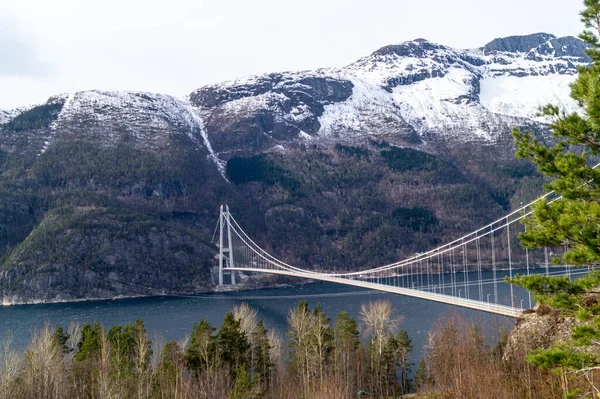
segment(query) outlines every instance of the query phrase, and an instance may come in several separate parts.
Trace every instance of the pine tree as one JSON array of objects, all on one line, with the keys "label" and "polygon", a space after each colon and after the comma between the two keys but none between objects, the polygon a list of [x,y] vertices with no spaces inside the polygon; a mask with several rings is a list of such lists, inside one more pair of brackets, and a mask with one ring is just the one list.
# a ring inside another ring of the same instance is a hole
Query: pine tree
[{"label": "pine tree", "polygon": [[408,356],[412,349],[412,342],[405,330],[400,330],[396,336],[389,336],[385,344],[383,356],[378,390],[381,392],[394,395],[398,392],[402,394],[408,393],[409,385],[408,375],[409,371],[409,365]]},{"label": "pine tree", "polygon": [[267,334],[267,329],[265,328],[262,319],[256,325],[252,333],[252,367],[254,380],[264,389],[268,389],[271,378],[271,374],[273,367],[271,360],[270,352],[271,348]]},{"label": "pine tree", "polygon": [[122,325],[116,325],[111,328],[108,333],[108,341],[111,347],[111,351],[110,355],[112,368],[115,370],[117,382],[130,376],[132,370],[131,363],[134,344],[132,335],[128,333],[124,333]]},{"label": "pine tree", "polygon": [[216,348],[216,338],[214,335],[215,329],[211,324],[202,318],[199,323],[194,325],[190,339],[189,345],[185,352],[184,360],[187,367],[197,376],[203,371],[207,369],[212,363],[216,362],[215,356]]},{"label": "pine tree", "polygon": [[67,343],[71,335],[64,331],[64,329],[60,326],[58,327],[57,327],[52,336],[52,338],[54,342],[60,349],[63,354],[67,354],[73,350],[67,345]]},{"label": "pine tree", "polygon": [[111,364],[116,373],[117,380],[121,380],[129,377],[135,372],[139,375],[147,367],[152,353],[145,326],[139,318],[132,324],[128,324],[123,327],[119,325],[114,326],[110,329],[107,337],[111,348]]},{"label": "pine tree", "polygon": [[554,247],[566,247],[562,261],[571,264],[581,265],[600,261],[600,169],[591,166],[600,154],[600,73],[600,43],[598,37],[600,33],[600,0],[585,0],[585,10],[580,14],[587,30],[580,36],[590,47],[586,52],[593,62],[591,66],[578,68],[579,75],[571,87],[571,97],[583,108],[581,113],[567,113],[554,105],[548,105],[542,108],[541,114],[550,120],[554,144],[546,145],[531,134],[526,134],[514,129],[513,134],[517,148],[517,157],[531,159],[537,166],[539,171],[552,180],[547,185],[547,189],[555,191],[562,196],[562,200],[551,202],[543,200],[534,205],[533,217],[526,219],[527,232],[521,234],[522,245],[529,248]]},{"label": "pine tree", "polygon": [[431,382],[430,379],[429,372],[428,372],[425,360],[422,359],[420,362],[414,377],[414,386],[417,391],[423,390],[429,386]]},{"label": "pine tree", "polygon": [[[513,133],[517,147],[517,157],[531,159],[545,176],[551,180],[546,189],[557,191],[563,198],[553,202],[543,200],[534,205],[532,217],[525,219],[526,231],[520,235],[522,245],[528,248],[562,247],[566,249],[561,258],[554,261],[577,265],[598,263],[600,259],[600,168],[593,167],[600,153],[600,0],[584,0],[585,9],[581,13],[581,19],[587,29],[579,36],[589,47],[586,52],[592,62],[591,66],[578,68],[579,75],[571,87],[571,96],[583,110],[577,113],[567,113],[554,105],[548,105],[541,110],[541,114],[552,121],[550,126],[554,143],[550,145],[543,144],[531,134],[524,134],[516,129]],[[574,372],[586,374],[600,365],[600,359],[578,348],[600,338],[600,307],[596,305],[589,306],[584,296],[600,284],[600,274],[594,272],[589,276],[571,282],[567,277],[527,276],[518,277],[510,281],[531,290],[537,302],[551,306],[566,316],[574,316],[584,323],[573,329],[571,341],[545,349],[539,348],[527,354],[528,361],[541,368],[553,370],[560,374],[564,395],[570,397],[568,375]],[[592,379],[588,378],[593,388],[597,391]]]},{"label": "pine tree", "polygon": [[237,375],[234,388],[231,393],[230,396],[231,399],[253,399],[257,398],[252,380],[250,376],[244,367],[240,367],[237,371]]},{"label": "pine tree", "polygon": [[377,381],[376,392],[380,393],[383,397],[390,396],[395,397],[397,392],[398,383],[397,372],[397,366],[399,355],[399,346],[398,342],[394,336],[389,336],[386,340],[383,351],[378,379]]},{"label": "pine tree", "polygon": [[238,320],[236,320],[232,312],[228,312],[225,316],[221,327],[217,335],[217,348],[219,356],[229,368],[230,375],[235,378],[237,371],[241,368],[249,367],[249,355],[250,345],[248,339],[242,329]]},{"label": "pine tree", "polygon": [[157,366],[154,377],[154,384],[153,388],[155,393],[155,397],[178,397],[176,393],[180,392],[184,383],[184,363],[183,354],[180,345],[173,341],[168,341],[162,349],[160,356],[160,361]]},{"label": "pine tree", "polygon": [[101,347],[100,340],[100,335],[104,333],[102,328],[96,320],[92,326],[88,323],[84,324],[81,331],[81,338],[77,345],[78,347],[78,351],[75,355],[75,360],[81,361],[99,356]]}]

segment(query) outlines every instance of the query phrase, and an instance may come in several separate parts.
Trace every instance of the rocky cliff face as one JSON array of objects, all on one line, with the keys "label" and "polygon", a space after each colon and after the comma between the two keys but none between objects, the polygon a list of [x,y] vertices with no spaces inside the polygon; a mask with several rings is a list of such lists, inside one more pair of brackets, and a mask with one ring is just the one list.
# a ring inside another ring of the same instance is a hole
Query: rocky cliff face
[{"label": "rocky cliff face", "polygon": [[[229,203],[237,219],[259,243],[285,260],[302,266],[338,269],[374,266],[433,246],[475,228],[510,209],[512,204],[538,195],[542,187],[532,165],[514,159],[510,130],[516,126],[534,131],[544,140],[545,124],[535,116],[536,107],[551,102],[575,111],[568,89],[578,67],[587,63],[580,40],[538,34],[498,39],[476,50],[455,49],[421,39],[382,48],[346,67],[299,72],[271,73],[199,88],[184,99],[153,93],[91,91],[54,96],[46,104],[0,113],[0,291],[8,302],[20,302],[109,297],[117,295],[203,291],[214,288],[209,276],[215,250],[209,243],[220,203]],[[414,222],[414,215],[425,215],[420,224]]]},{"label": "rocky cliff face", "polygon": [[205,87],[194,91],[190,96],[190,103],[198,108],[207,121],[207,128],[211,140],[218,151],[226,151],[230,149],[249,149],[254,150],[267,148],[275,143],[315,135],[321,128],[320,120],[327,105],[343,102],[353,94],[353,85],[350,81],[318,73],[289,73],[287,74],[272,74],[254,77],[231,85],[217,85]]},{"label": "rocky cliff face", "polygon": [[[600,343],[594,342],[586,346],[574,346],[572,333],[574,328],[585,324],[585,322],[580,321],[573,317],[561,315],[558,311],[552,310],[546,305],[538,305],[534,309],[526,311],[517,321],[515,327],[511,330],[503,356],[505,360],[511,361],[511,359],[522,358],[529,352],[534,349],[540,348],[547,349],[552,346],[559,346],[564,345],[569,346],[578,351],[595,355],[600,357]],[[593,300],[595,304],[598,300],[598,294],[592,294],[587,297]]]},{"label": "rocky cliff face", "polygon": [[[510,333],[504,355],[506,360],[521,358],[530,351],[537,348],[542,348],[546,349],[555,344],[568,343],[571,339],[571,332],[574,327],[580,323],[573,318],[561,316],[558,312],[546,310],[548,311],[527,311],[517,320],[517,324]],[[541,309],[536,306],[536,310]]]}]

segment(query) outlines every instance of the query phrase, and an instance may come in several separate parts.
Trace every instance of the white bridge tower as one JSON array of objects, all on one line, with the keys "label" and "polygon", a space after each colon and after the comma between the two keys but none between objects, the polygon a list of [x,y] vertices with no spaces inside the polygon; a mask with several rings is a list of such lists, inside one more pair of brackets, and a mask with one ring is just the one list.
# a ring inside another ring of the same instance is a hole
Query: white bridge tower
[{"label": "white bridge tower", "polygon": [[232,246],[232,235],[231,231],[229,207],[221,205],[220,209],[219,224],[220,235],[219,240],[219,286],[223,286],[223,279],[224,271],[228,271],[230,273],[232,285],[236,284],[235,277],[235,271],[227,269],[234,267],[233,251]]}]

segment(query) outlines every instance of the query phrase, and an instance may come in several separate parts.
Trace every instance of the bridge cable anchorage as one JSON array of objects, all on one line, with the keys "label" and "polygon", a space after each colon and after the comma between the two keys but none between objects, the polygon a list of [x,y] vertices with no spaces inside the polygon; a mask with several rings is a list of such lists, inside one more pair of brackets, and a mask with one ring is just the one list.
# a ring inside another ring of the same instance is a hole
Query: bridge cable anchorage
[{"label": "bridge cable anchorage", "polygon": [[[554,253],[545,248],[543,252],[544,262],[535,263],[532,254],[540,255],[540,251],[512,247],[512,237],[523,230],[522,221],[533,213],[532,205],[544,199],[550,204],[563,197],[552,191],[485,226],[448,243],[428,251],[418,253],[398,262],[364,270],[345,272],[326,270],[310,270],[291,265],[277,258],[259,246],[241,227],[230,212],[228,206],[221,206],[219,220],[219,283],[223,285],[223,272],[231,273],[232,283],[235,283],[235,271],[249,271],[294,276],[369,288],[513,317],[517,317],[523,310],[523,301],[528,300],[529,308],[533,305],[531,295],[506,283],[504,277],[514,277],[514,272],[522,270],[528,275],[541,272],[549,276],[565,274],[575,278],[589,272],[594,268],[574,272],[568,264],[563,268],[550,271],[549,259]],[[567,250],[563,248],[554,251]]]}]

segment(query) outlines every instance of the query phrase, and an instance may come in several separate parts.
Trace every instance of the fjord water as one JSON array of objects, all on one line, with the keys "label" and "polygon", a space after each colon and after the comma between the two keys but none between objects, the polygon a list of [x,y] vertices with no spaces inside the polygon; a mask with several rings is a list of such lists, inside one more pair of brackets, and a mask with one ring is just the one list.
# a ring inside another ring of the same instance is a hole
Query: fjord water
[{"label": "fjord water", "polygon": [[[312,309],[320,302],[332,321],[340,311],[346,311],[353,317],[358,318],[361,304],[384,299],[392,302],[398,314],[405,318],[401,327],[407,331],[414,344],[413,361],[420,359],[428,331],[439,321],[453,314],[457,314],[468,320],[479,323],[491,340],[497,334],[500,327],[511,328],[514,323],[514,319],[425,300],[331,283],[312,283],[298,286],[240,292],[206,294],[193,297],[161,297],[18,306],[0,307],[0,342],[12,333],[14,347],[21,350],[25,348],[33,332],[46,324],[66,327],[71,323],[85,323],[98,321],[108,328],[114,325],[125,324],[139,318],[144,321],[151,339],[164,343],[169,340],[181,340],[190,334],[193,325],[203,318],[218,328],[225,313],[231,310],[233,306],[245,302],[259,311],[259,316],[269,328],[273,328],[284,334],[287,329],[286,320],[289,310],[295,308],[301,300],[306,300]],[[529,304],[527,291],[514,287],[515,303],[518,307],[523,299],[525,309]],[[510,295],[510,286],[506,283],[498,283],[498,296],[505,304]],[[493,302],[493,285],[483,285],[483,296],[486,301],[489,293]],[[478,285],[473,285],[470,290],[470,297],[475,300],[480,296]],[[492,272],[483,272],[484,279],[492,279]],[[500,278],[509,272],[497,272]],[[476,277],[474,272],[471,279]]]}]

